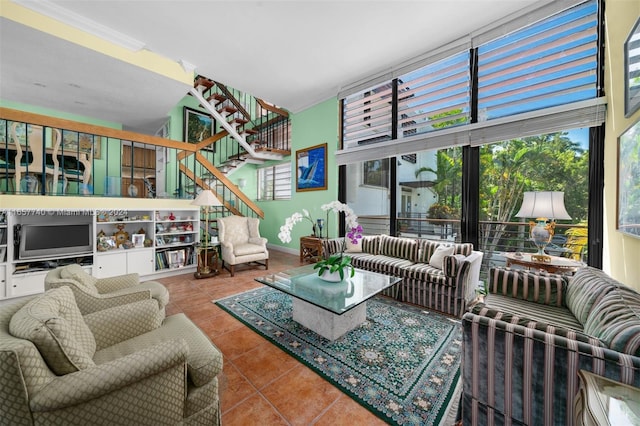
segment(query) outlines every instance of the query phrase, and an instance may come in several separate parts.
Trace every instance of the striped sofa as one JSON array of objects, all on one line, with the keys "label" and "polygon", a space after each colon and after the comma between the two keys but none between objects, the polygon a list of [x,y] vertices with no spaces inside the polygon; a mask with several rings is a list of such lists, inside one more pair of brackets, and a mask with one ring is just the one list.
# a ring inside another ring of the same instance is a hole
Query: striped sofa
[{"label": "striped sofa", "polygon": [[489,272],[489,293],[484,302],[474,305],[463,317],[463,417],[465,425],[510,424],[541,425],[574,425],[574,399],[579,387],[577,372],[582,369],[640,388],[640,293],[616,281],[598,269],[583,266],[573,277],[493,267]]},{"label": "striped sofa", "polygon": [[[387,290],[385,294],[403,301],[423,306],[459,318],[465,311],[468,302],[474,299],[482,261],[483,253],[473,250],[473,245],[469,243],[460,244],[417,239],[394,237],[386,235],[377,235],[373,236],[364,236],[357,248],[349,247],[346,252],[352,259],[352,265],[360,269],[402,277],[401,285]],[[441,269],[428,264],[438,247],[445,244],[454,246],[453,254],[444,256]],[[341,251],[344,240],[340,238],[323,240],[323,255],[327,257]]]}]

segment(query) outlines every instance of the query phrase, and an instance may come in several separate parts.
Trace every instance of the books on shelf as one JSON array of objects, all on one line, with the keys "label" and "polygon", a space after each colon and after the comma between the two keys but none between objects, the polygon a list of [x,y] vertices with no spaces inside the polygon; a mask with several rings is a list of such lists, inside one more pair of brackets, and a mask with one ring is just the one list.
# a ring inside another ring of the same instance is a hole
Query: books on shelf
[{"label": "books on shelf", "polygon": [[167,269],[175,269],[190,265],[194,263],[194,247],[187,247],[177,250],[172,250],[156,251],[156,270]]}]

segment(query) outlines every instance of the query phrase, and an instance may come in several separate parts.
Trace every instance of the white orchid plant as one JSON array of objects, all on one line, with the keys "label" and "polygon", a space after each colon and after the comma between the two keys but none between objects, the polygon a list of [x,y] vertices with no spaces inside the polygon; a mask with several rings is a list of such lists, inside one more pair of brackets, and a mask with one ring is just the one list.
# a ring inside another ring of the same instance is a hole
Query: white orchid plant
[{"label": "white orchid plant", "polygon": [[[362,238],[362,228],[357,221],[357,216],[351,208],[347,205],[338,201],[333,201],[321,206],[322,210],[327,212],[327,224],[330,211],[338,214],[341,212],[345,213],[346,228],[349,230],[343,238],[342,246],[340,252],[332,255],[325,259],[321,260],[314,265],[314,269],[318,269],[319,276],[328,270],[331,273],[338,272],[341,279],[344,279],[344,271],[350,268],[350,277],[354,276],[355,270],[351,264],[351,257],[343,255],[346,249],[346,240],[348,237],[353,244],[357,244],[358,240]],[[284,243],[291,243],[291,232],[294,225],[304,220],[308,220],[314,225],[315,223],[309,212],[303,208],[302,213],[296,212],[286,220],[284,225],[280,227],[280,231],[277,237]]]}]

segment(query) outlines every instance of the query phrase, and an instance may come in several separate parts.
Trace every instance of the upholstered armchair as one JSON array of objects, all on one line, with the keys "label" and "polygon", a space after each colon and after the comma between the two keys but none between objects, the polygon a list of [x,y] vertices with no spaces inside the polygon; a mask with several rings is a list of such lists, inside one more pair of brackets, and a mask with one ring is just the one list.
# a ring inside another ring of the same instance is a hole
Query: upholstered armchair
[{"label": "upholstered armchair", "polygon": [[72,264],[51,270],[45,277],[45,290],[67,286],[73,291],[76,302],[83,315],[120,305],[148,299],[154,300],[157,304],[161,318],[165,316],[165,308],[169,301],[169,291],[161,284],[154,281],[140,282],[138,273],[128,274],[106,278],[96,278],[88,274],[79,264]]},{"label": "upholstered armchair", "polygon": [[227,268],[233,277],[235,270],[235,265],[246,263],[257,263],[264,266],[268,270],[268,262],[269,254],[266,245],[267,239],[259,236],[259,219],[239,216],[228,216],[226,217],[217,219],[218,225],[218,235],[221,246],[222,267]]},{"label": "upholstered armchair", "polygon": [[106,309],[83,316],[77,307],[70,287],[60,287],[39,295],[0,305],[0,414],[0,425],[123,425],[127,424],[146,425],[219,424],[218,374],[222,369],[222,356],[206,335],[183,314],[171,315],[161,322],[157,315],[157,303],[149,299]]}]

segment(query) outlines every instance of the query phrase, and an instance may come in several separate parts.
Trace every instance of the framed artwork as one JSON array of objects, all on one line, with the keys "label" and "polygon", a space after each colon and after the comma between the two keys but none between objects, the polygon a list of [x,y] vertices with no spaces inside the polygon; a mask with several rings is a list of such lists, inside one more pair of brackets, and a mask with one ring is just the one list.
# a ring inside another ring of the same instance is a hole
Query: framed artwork
[{"label": "framed artwork", "polygon": [[155,241],[156,246],[161,246],[165,245],[164,239],[161,237],[156,236]]},{"label": "framed artwork", "polygon": [[93,159],[101,159],[101,141],[102,137],[96,135],[67,130],[62,130],[62,149],[66,152],[73,154],[77,152],[84,153],[90,157],[93,151]]},{"label": "framed artwork", "polygon": [[618,142],[618,174],[617,197],[617,229],[621,232],[625,234],[640,238],[640,121],[638,121],[620,136]]},{"label": "framed artwork", "polygon": [[296,192],[320,190],[327,190],[327,143],[322,144],[299,150],[296,153]]},{"label": "framed artwork", "polygon": [[204,112],[194,109],[188,107],[184,107],[184,114],[183,121],[184,125],[183,134],[183,138],[185,142],[196,144],[212,136],[213,136],[215,127],[215,120],[210,116]]},{"label": "framed artwork", "polygon": [[624,57],[625,61],[624,65],[625,101],[625,117],[630,117],[640,106],[640,19],[638,19],[635,24],[624,44]]},{"label": "framed artwork", "polygon": [[169,267],[172,268],[179,268],[184,266],[185,264],[185,251],[183,250],[177,250],[175,251],[170,251],[168,252],[169,260]]}]

